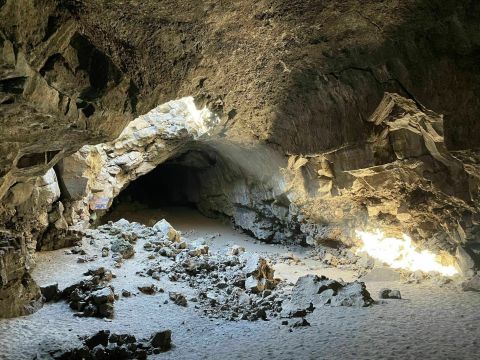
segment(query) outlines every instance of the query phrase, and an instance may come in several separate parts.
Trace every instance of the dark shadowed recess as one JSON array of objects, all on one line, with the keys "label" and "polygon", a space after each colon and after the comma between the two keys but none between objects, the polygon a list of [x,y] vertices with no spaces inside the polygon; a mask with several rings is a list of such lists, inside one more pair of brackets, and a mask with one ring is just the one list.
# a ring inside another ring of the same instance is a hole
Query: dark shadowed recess
[{"label": "dark shadowed recess", "polygon": [[200,197],[200,177],[204,176],[205,171],[216,164],[215,159],[206,153],[194,151],[190,151],[169,160],[159,165],[155,169],[132,182],[122,191],[114,201],[113,208],[120,203],[139,203],[153,209],[171,206],[188,206],[195,207]]}]

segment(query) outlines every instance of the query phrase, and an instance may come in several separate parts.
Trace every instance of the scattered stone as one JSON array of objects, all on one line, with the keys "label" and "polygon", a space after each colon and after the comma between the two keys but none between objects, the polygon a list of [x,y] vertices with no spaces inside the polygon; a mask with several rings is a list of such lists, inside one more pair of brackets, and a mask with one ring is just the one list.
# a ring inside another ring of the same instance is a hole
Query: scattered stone
[{"label": "scattered stone", "polygon": [[399,290],[393,290],[386,288],[382,289],[381,289],[379,293],[379,298],[382,299],[401,299],[401,294]]},{"label": "scattered stone", "polygon": [[127,290],[123,289],[122,292],[122,296],[125,297],[131,297],[131,292]]},{"label": "scattered stone", "polygon": [[97,256],[95,255],[91,256],[85,255],[86,256],[82,256],[77,259],[77,262],[80,263],[92,262],[96,260],[97,258]]},{"label": "scattered stone", "polygon": [[357,281],[353,281],[355,282],[345,284],[338,292],[338,293],[331,298],[330,305],[333,306],[343,306],[366,307],[371,305],[375,302],[371,297],[369,292],[366,289],[365,283]]},{"label": "scattered stone", "polygon": [[151,284],[150,285],[140,286],[138,288],[143,294],[150,295],[154,295],[157,291],[157,289],[155,285]]},{"label": "scattered stone", "polygon": [[[300,327],[311,326],[311,324],[304,318],[298,320],[293,323],[292,323],[291,327],[295,328]],[[288,325],[288,322],[287,323]]]},{"label": "scattered stone", "polygon": [[169,298],[177,305],[185,307],[187,306],[187,301],[186,297],[182,294],[177,292],[169,292]]},{"label": "scattered stone", "polygon": [[235,245],[230,249],[229,254],[233,256],[238,256],[244,253],[245,253],[245,248],[237,245]]},{"label": "scattered stone", "polygon": [[108,257],[109,255],[109,248],[107,247],[103,247],[102,250],[102,257]]}]

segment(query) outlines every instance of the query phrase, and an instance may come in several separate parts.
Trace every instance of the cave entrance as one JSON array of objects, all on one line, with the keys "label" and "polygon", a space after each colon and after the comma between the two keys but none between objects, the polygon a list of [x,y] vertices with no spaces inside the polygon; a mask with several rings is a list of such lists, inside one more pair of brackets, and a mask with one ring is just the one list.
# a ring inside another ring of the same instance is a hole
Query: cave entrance
[{"label": "cave entrance", "polygon": [[199,203],[209,195],[215,186],[212,182],[212,174],[218,171],[219,160],[214,152],[202,149],[190,149],[158,165],[155,169],[131,182],[115,199],[109,212],[104,217],[102,222],[115,221],[123,217],[128,220],[140,222],[150,226],[162,218],[169,220],[169,216],[184,217],[187,213],[191,215],[193,211],[198,212]]}]

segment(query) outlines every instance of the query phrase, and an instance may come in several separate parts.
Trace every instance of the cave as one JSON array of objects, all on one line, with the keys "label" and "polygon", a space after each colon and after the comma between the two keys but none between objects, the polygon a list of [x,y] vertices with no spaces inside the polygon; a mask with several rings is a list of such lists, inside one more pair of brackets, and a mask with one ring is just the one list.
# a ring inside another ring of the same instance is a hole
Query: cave
[{"label": "cave", "polygon": [[152,208],[158,208],[172,206],[180,206],[195,207],[199,200],[201,191],[201,178],[208,175],[207,173],[209,169],[217,165],[215,158],[199,151],[190,151],[174,157],[157,166],[154,170],[140,177],[132,182],[116,197],[113,209],[117,205],[124,202],[136,202]]},{"label": "cave", "polygon": [[480,69],[478,65],[480,10],[479,1],[411,0],[201,1],[0,0],[0,359],[90,360],[127,359],[414,359],[477,359],[479,352],[478,308],[480,301]]}]

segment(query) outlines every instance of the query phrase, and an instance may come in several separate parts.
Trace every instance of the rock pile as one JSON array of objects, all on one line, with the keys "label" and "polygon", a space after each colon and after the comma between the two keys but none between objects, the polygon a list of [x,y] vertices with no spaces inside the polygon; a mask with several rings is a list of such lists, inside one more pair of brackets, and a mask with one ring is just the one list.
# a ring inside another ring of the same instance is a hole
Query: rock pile
[{"label": "rock pile", "polygon": [[372,305],[374,302],[366,288],[364,283],[356,281],[349,283],[329,279],[323,276],[309,275],[301,276],[297,281],[292,291],[290,299],[282,303],[282,317],[302,317],[313,311],[316,308],[327,305],[334,306],[351,306],[364,307]]},{"label": "rock pile", "polygon": [[[257,254],[237,252],[230,252],[230,254],[211,254],[205,245],[194,244],[187,245],[184,249],[180,249],[173,245],[170,249],[175,254],[175,260],[168,266],[155,266],[146,270],[147,275],[157,278],[161,272],[166,273],[171,281],[184,281],[198,291],[198,296],[190,300],[196,303],[195,307],[202,309],[204,314],[211,317],[235,320],[250,320],[267,319],[268,314],[275,316],[279,311],[281,302],[277,298],[281,291],[271,291],[277,287],[279,280],[274,278],[274,271],[265,259]],[[187,300],[182,294],[170,293],[170,299],[180,306],[187,306]],[[158,253],[168,257],[165,251]]]},{"label": "rock pile", "polygon": [[77,311],[76,316],[93,317],[101,317],[112,318],[114,314],[114,305],[115,297],[113,287],[106,285],[114,276],[112,272],[102,267],[89,271],[84,274],[89,277],[66,288],[62,291],[60,296],[67,301],[72,309]]},{"label": "rock pile", "polygon": [[66,351],[60,350],[50,351],[46,354],[37,355],[35,359],[76,360],[100,360],[147,359],[149,355],[167,351],[171,348],[171,330],[160,331],[153,334],[149,340],[137,341],[135,336],[128,334],[111,334],[109,330],[102,330],[92,336],[83,339],[83,346],[71,349]]}]

